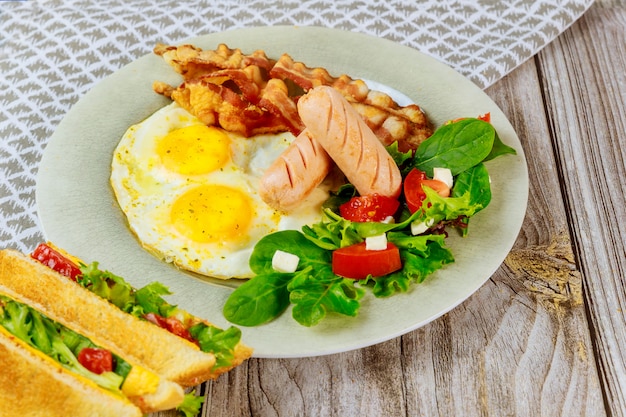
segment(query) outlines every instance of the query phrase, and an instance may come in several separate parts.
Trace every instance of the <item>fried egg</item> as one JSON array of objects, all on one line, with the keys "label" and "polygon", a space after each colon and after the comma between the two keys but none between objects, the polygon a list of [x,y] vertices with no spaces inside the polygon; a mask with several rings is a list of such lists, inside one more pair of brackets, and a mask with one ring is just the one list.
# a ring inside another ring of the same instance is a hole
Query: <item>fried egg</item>
[{"label": "fried egg", "polygon": [[328,196],[328,191],[320,187],[295,211],[288,214],[274,210],[261,200],[257,192],[259,181],[265,171],[295,138],[292,134],[262,135],[248,138],[214,127],[206,126],[175,102],[162,108],[141,123],[131,126],[121,139],[113,154],[110,181],[119,205],[126,216],[130,228],[144,248],[159,258],[180,268],[208,276],[225,279],[234,277],[245,278],[253,275],[248,264],[254,246],[264,235],[281,230],[300,230],[303,225],[319,222],[322,217],[322,204]]}]

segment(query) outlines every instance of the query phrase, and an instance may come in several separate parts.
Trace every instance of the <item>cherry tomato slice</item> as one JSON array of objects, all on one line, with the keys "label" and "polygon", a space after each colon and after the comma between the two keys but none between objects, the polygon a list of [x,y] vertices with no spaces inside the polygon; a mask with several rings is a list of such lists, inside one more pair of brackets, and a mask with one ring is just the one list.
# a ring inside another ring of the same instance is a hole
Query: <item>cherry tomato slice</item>
[{"label": "cherry tomato slice", "polygon": [[399,201],[393,198],[376,194],[368,195],[354,197],[339,207],[340,215],[347,220],[358,222],[371,222],[369,221],[379,222],[394,214],[397,210],[399,206]]},{"label": "cherry tomato slice", "polygon": [[62,254],[45,243],[40,243],[31,255],[32,258],[47,266],[55,271],[76,281],[77,276],[81,275],[81,272],[78,266],[73,262],[64,256]]},{"label": "cherry tomato slice", "polygon": [[197,340],[195,340],[189,331],[185,327],[181,321],[174,317],[165,318],[165,317],[158,315],[154,313],[148,313],[144,315],[144,318],[152,323],[157,325],[162,328],[177,336],[181,337],[195,344],[198,344]]},{"label": "cherry tomato slice", "polygon": [[490,112],[483,114],[478,116],[477,119],[484,121],[488,123],[491,123],[491,117]]},{"label": "cherry tomato slice", "polygon": [[333,252],[332,259],[332,269],[335,274],[343,277],[355,279],[363,279],[370,275],[374,277],[379,277],[389,274],[402,268],[401,260],[398,248],[391,242],[387,242],[387,248],[383,250],[367,250],[365,241],[357,244],[338,249]]},{"label": "cherry tomato slice", "polygon": [[111,352],[107,350],[99,348],[91,348],[87,347],[82,349],[79,353],[77,358],[80,364],[90,371],[96,374],[101,374],[104,372],[111,372],[113,369],[113,358]]},{"label": "cherry tomato slice", "polygon": [[[491,123],[491,116],[489,111],[488,113],[482,114],[476,117],[476,119],[484,121],[488,123]],[[454,123],[463,120],[467,119],[467,117],[463,117],[455,119],[454,119],[449,122],[450,123]]]},{"label": "cherry tomato slice", "polygon": [[423,200],[426,198],[426,194],[421,186],[427,186],[433,189],[442,197],[448,197],[450,194],[450,189],[444,182],[437,180],[429,179],[423,171],[422,171],[415,168],[409,172],[404,181],[403,187],[405,199],[410,212],[413,213],[421,208]]}]

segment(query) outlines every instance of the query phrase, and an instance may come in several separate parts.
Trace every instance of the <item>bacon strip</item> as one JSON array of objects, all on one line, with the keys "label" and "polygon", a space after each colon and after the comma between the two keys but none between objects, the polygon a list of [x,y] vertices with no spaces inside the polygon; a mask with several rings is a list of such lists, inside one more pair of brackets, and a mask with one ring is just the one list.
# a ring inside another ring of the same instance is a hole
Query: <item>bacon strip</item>
[{"label": "bacon strip", "polygon": [[345,97],[383,144],[387,145],[397,141],[401,152],[414,149],[433,132],[431,124],[419,105],[400,106],[389,96],[381,92],[370,90],[364,81],[344,75],[333,77],[325,68],[309,68],[303,63],[294,61],[288,54],[284,54],[276,61],[268,58],[261,49],[247,56],[238,49],[231,49],[222,43],[214,50],[203,50],[192,45],[170,46],[159,44],[153,50],[183,76],[183,83],[176,88],[156,81],[152,88],[157,92],[173,99],[205,123],[250,136],[261,133],[273,133],[289,131],[297,136],[304,127],[297,110],[297,102],[300,96],[316,86],[331,86]]}]

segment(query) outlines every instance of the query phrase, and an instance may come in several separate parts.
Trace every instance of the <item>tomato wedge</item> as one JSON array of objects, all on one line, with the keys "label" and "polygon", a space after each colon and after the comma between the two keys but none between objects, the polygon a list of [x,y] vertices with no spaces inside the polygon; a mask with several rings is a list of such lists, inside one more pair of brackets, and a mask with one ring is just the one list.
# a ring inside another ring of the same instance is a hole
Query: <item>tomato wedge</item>
[{"label": "tomato wedge", "polygon": [[76,281],[77,276],[81,275],[81,271],[77,265],[59,252],[45,243],[40,243],[31,255],[32,258],[47,266],[55,271]]},{"label": "tomato wedge", "polygon": [[387,275],[402,268],[401,258],[397,246],[390,242],[387,243],[387,248],[383,250],[367,250],[365,242],[356,244],[335,250],[332,256],[332,269],[335,274],[343,277],[355,279],[363,279],[370,275],[377,277]]},{"label": "tomato wedge", "polygon": [[354,197],[339,207],[340,215],[347,220],[358,222],[371,222],[369,221],[379,222],[384,220],[389,216],[393,216],[397,210],[400,204],[397,199],[377,194],[367,195]]},{"label": "tomato wedge", "polygon": [[184,325],[181,321],[174,317],[169,317],[167,318],[154,313],[148,313],[144,315],[145,319],[175,335],[185,339],[195,344],[198,344],[197,340],[193,338],[190,332],[186,329]]},{"label": "tomato wedge", "polygon": [[423,200],[426,198],[426,194],[421,186],[426,186],[433,189],[442,197],[448,197],[450,194],[450,189],[444,182],[428,178],[424,172],[416,168],[415,168],[409,172],[404,181],[403,187],[405,199],[410,212],[413,213],[421,208]]},{"label": "tomato wedge", "polygon": [[80,364],[90,371],[96,374],[101,374],[105,372],[111,372],[113,369],[113,358],[111,352],[107,350],[99,348],[92,348],[86,347],[80,351],[77,358]]}]

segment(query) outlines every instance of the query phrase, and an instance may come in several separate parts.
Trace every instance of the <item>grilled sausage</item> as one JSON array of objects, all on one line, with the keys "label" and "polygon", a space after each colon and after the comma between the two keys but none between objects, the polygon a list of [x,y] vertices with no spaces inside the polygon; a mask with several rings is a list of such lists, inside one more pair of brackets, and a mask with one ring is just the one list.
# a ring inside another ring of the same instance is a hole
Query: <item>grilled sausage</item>
[{"label": "grilled sausage", "polygon": [[298,101],[298,108],[300,116],[304,124],[313,137],[326,151],[361,195],[368,195],[377,194],[394,198],[399,196],[401,189],[402,177],[397,165],[377,137],[343,96],[331,87],[325,86],[320,86],[312,89]]},{"label": "grilled sausage", "polygon": [[259,193],[262,199],[272,208],[283,211],[291,211],[317,187],[324,179],[332,167],[332,160],[318,142],[314,140],[308,131],[304,130],[266,171],[260,182]]}]

